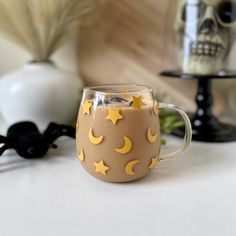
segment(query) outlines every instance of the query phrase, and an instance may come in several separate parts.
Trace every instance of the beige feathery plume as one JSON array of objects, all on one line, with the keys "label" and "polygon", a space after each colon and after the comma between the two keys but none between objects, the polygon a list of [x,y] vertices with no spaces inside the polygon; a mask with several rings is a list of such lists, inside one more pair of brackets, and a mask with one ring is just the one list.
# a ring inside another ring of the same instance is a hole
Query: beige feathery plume
[{"label": "beige feathery plume", "polygon": [[48,61],[50,57],[69,37],[78,32],[79,26],[84,19],[102,0],[0,0],[0,33],[6,36],[9,40],[13,41],[20,46],[24,48],[32,54],[35,61]]}]

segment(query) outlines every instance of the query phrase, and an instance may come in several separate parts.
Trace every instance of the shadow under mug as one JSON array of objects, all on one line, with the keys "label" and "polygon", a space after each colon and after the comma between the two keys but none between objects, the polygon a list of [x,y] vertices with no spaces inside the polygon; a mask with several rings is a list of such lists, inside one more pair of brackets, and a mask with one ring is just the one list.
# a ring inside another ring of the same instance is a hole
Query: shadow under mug
[{"label": "shadow under mug", "polygon": [[[186,113],[174,105],[159,103],[154,99],[153,90],[144,86],[132,85],[106,85],[94,87],[85,88],[83,94],[77,122],[76,137],[77,154],[80,161],[87,172],[99,179],[110,182],[127,182],[136,180],[145,176],[154,168],[158,161],[168,160],[178,158],[187,150],[191,142],[192,133],[190,121]],[[178,112],[184,118],[186,134],[183,146],[179,150],[161,157],[160,153],[161,146],[160,125],[158,111],[163,108],[171,109]]]}]

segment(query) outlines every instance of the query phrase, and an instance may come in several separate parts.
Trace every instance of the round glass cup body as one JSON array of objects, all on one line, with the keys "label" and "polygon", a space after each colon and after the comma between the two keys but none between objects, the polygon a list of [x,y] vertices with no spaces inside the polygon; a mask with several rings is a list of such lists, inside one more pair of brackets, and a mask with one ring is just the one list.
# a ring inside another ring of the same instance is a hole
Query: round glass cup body
[{"label": "round glass cup body", "polygon": [[108,85],[89,88],[85,88],[78,116],[76,141],[77,147],[77,155],[86,171],[97,178],[110,182],[127,182],[136,180],[145,176],[152,170],[159,159],[160,153],[160,126],[158,112],[158,105],[154,98],[152,90],[144,86],[130,85]]}]

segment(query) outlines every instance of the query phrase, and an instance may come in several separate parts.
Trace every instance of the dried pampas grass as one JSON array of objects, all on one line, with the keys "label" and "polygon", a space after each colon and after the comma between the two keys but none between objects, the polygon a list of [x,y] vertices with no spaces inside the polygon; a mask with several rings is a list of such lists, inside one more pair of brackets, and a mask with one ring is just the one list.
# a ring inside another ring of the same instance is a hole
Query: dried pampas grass
[{"label": "dried pampas grass", "polygon": [[87,16],[102,0],[0,0],[0,32],[16,43],[30,52],[36,61],[46,61],[50,60],[50,56],[71,36],[77,33],[79,26],[86,15]]}]

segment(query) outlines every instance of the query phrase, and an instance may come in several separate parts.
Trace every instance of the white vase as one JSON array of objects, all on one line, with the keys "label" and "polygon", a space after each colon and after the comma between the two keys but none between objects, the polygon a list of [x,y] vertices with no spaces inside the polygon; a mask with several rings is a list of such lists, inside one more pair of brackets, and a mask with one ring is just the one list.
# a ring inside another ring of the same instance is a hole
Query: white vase
[{"label": "white vase", "polygon": [[0,112],[3,118],[8,125],[21,121],[33,121],[38,125],[40,129],[44,129],[50,122],[55,122],[65,124],[71,124],[76,118],[77,113],[81,96],[81,90],[82,84],[77,76],[59,69],[54,64],[48,63],[32,63],[24,66],[24,68],[18,71],[8,74],[1,78],[0,83]]}]

